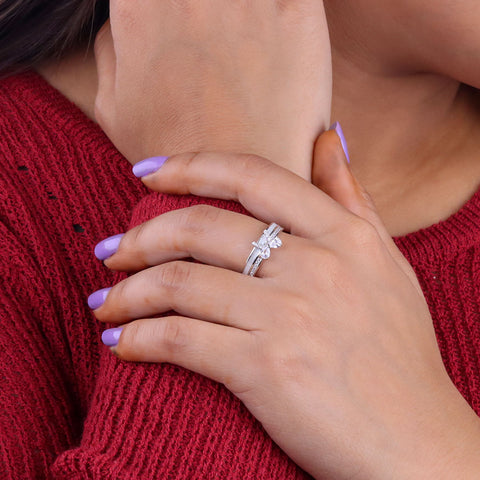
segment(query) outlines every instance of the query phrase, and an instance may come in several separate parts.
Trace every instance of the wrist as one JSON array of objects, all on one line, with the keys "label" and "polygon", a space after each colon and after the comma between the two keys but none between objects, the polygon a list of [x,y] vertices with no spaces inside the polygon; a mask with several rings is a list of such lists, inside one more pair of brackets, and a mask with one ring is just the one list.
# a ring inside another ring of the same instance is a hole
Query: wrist
[{"label": "wrist", "polygon": [[464,422],[457,421],[450,431],[450,436],[443,451],[439,451],[437,455],[438,460],[432,467],[432,471],[429,478],[437,480],[451,480],[455,479],[474,480],[478,479],[480,475],[480,458],[478,454],[480,450],[480,418],[470,409],[470,415],[464,415]]},{"label": "wrist", "polygon": [[478,454],[480,450],[480,419],[453,385],[450,391],[443,399],[436,402],[437,408],[425,423],[424,433],[419,435],[412,457],[411,462],[404,462],[403,467],[399,472],[403,470],[403,474],[395,475],[400,480],[417,480],[421,478],[427,480],[451,480],[455,479],[474,480],[480,477],[480,458]]}]

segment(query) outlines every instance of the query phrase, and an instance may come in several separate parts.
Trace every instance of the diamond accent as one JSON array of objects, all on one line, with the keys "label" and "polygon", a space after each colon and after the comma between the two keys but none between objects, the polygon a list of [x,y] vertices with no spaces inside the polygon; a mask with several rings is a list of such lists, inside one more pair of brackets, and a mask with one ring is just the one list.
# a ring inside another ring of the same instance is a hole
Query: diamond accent
[{"label": "diamond accent", "polygon": [[280,238],[278,238],[279,233],[284,229],[275,223],[272,223],[263,233],[259,239],[255,242],[252,242],[253,248],[247,260],[243,273],[247,275],[254,276],[259,268],[262,261],[270,258],[271,254],[271,249],[276,249],[283,245]]},{"label": "diamond accent", "polygon": [[279,248],[282,244],[281,239],[276,236],[272,236],[266,229],[260,239],[256,242],[252,242],[252,245],[260,250],[258,254],[262,259],[266,259],[270,258],[271,253],[271,249]]}]

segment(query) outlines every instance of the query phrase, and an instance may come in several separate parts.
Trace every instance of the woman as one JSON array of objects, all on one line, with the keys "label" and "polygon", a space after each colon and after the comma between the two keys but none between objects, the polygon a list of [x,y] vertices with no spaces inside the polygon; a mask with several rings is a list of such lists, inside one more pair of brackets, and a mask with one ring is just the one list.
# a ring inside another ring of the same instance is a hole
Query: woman
[{"label": "woman", "polygon": [[[333,132],[322,135],[316,145],[312,179],[330,196],[264,159],[223,154],[171,155],[176,151],[221,149],[275,156],[278,142],[284,140],[295,161],[291,169],[308,179],[306,146],[327,120],[328,75],[316,68],[291,84],[300,85],[317,75],[308,88],[323,78],[323,90],[302,119],[302,147],[284,137],[262,145],[271,129],[257,136],[258,128],[241,130],[248,122],[238,121],[238,137],[225,128],[216,146],[212,126],[198,121],[199,136],[180,140],[158,128],[158,107],[168,110],[177,100],[162,105],[162,96],[138,94],[178,84],[181,70],[197,64],[187,61],[160,77],[151,58],[163,58],[178,31],[187,45],[205,41],[203,25],[221,11],[236,26],[227,30],[245,39],[241,27],[264,17],[241,6],[206,4],[145,4],[141,10],[120,2],[112,5],[112,40],[107,32],[99,44],[100,90],[97,112],[104,128],[133,163],[154,153],[172,156],[136,164],[137,173],[149,188],[163,192],[198,194],[241,201],[257,219],[206,208],[156,215],[198,201],[192,198],[149,194],[135,206],[129,226],[144,224],[96,249],[109,268],[140,272],[90,301],[99,320],[124,323],[173,309],[183,317],[135,321],[109,334],[121,359],[174,362],[224,383],[240,398],[278,444],[304,469],[317,478],[475,478],[478,440],[478,281],[475,277],[478,205],[476,165],[478,110],[472,107],[475,91],[458,86],[461,81],[478,88],[474,24],[480,15],[472,1],[464,10],[451,12],[447,1],[436,5],[436,16],[421,2],[409,1],[388,5],[371,2],[325,2],[332,41],[334,82],[333,113],[346,127],[353,167],[378,206],[375,212],[336,150]],[[82,309],[78,298],[95,283],[113,284],[112,276],[90,261],[79,274],[66,259],[74,254],[87,263],[87,239],[74,240],[74,232],[101,239],[128,222],[122,207],[132,206],[146,191],[128,179],[124,165],[90,124],[45,85],[39,87],[30,76],[4,81],[2,103],[6,107],[5,178],[4,248],[11,253],[5,264],[5,309],[16,328],[7,328],[2,337],[3,364],[15,354],[15,367],[5,371],[10,436],[4,440],[8,472],[21,472],[21,452],[28,461],[28,475],[46,470],[57,455],[52,475],[63,478],[303,478],[304,474],[274,444],[238,401],[218,384],[170,365],[130,364],[94,347],[99,330]],[[273,220],[291,232],[278,235],[283,243],[261,266],[256,279],[240,275],[250,240]],[[271,6],[263,26],[308,25],[312,16],[322,26],[320,1]],[[42,73],[73,99],[79,91],[69,88],[81,62],[73,56],[56,70],[44,65]],[[11,129],[25,124],[35,141],[28,146],[40,156],[13,172],[21,139]],[[49,223],[38,228],[32,210],[43,213],[50,199],[41,194],[60,186],[63,201]],[[282,51],[293,63],[305,51],[326,48],[321,34],[296,39],[296,49]],[[155,43],[149,33],[156,32],[152,18],[169,18],[173,28]],[[432,326],[432,317],[447,370],[472,409],[453,386],[442,365]],[[27,376],[39,377],[31,399],[21,387]],[[65,204],[76,228],[67,233],[61,214]],[[45,134],[47,115],[60,131],[52,141]],[[212,267],[171,263],[189,255]],[[440,199],[426,209],[414,206],[434,192]],[[24,231],[24,224],[41,233],[50,230],[47,242]],[[132,115],[141,129],[130,134],[124,121]],[[284,117],[272,116],[281,132],[289,132]],[[414,266],[420,285],[389,235]],[[27,421],[35,435],[20,443]],[[85,94],[79,104],[88,113],[92,98]],[[272,95],[272,109],[285,100],[286,95]],[[213,201],[215,205],[241,212],[238,206]],[[28,280],[30,291],[11,291]],[[63,186],[74,183],[82,191],[68,192]],[[55,104],[40,114],[35,108],[47,103]],[[198,110],[185,103],[182,116]],[[312,127],[317,110],[325,116]],[[11,265],[23,267],[23,280]],[[211,247],[226,238],[224,249]],[[105,84],[116,88],[109,98]],[[31,414],[37,401],[39,414]]]}]

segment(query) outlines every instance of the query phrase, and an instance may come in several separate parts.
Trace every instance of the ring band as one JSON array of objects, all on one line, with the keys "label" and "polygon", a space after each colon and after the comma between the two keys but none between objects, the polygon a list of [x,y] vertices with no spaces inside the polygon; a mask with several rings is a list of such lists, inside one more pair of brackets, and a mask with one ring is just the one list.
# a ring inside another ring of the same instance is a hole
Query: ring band
[{"label": "ring band", "polygon": [[258,270],[262,261],[270,258],[271,250],[273,248],[278,248],[282,246],[282,242],[278,235],[284,229],[275,223],[271,223],[268,228],[264,230],[262,235],[257,242],[251,242],[254,247],[247,258],[246,265],[243,271],[244,275],[254,276]]}]

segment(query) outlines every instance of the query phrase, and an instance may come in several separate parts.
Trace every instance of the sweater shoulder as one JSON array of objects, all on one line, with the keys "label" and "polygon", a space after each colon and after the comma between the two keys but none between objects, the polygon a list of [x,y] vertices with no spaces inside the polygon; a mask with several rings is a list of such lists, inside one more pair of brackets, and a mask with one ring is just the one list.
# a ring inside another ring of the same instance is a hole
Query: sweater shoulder
[{"label": "sweater shoulder", "polygon": [[97,152],[103,148],[111,151],[115,150],[98,126],[88,119],[77,107],[33,71],[0,80],[0,160],[3,168],[17,167],[17,170],[26,171],[29,166],[38,170],[51,168],[59,164],[67,167],[71,161],[86,155],[92,150]]},{"label": "sweater shoulder", "polygon": [[96,243],[108,236],[125,231],[128,225],[132,209],[146,193],[146,189],[131,173],[130,166],[99,128],[76,107],[35,73],[28,73],[0,80],[0,248],[3,254],[0,264],[0,274],[8,286],[0,295],[6,306],[15,303],[22,312],[9,319],[4,305],[2,322],[10,327],[16,322],[25,324],[28,329],[32,324],[62,346],[54,347],[72,359],[79,377],[71,382],[85,391],[80,396],[83,402],[90,394],[92,385],[81,378],[92,378],[98,362],[98,342],[100,327],[88,307],[86,300],[90,293],[115,281],[115,274],[106,268],[94,257],[93,250]]},{"label": "sweater shoulder", "polygon": [[98,126],[90,120],[72,103],[34,72],[30,72],[0,80],[0,219],[22,236],[33,229],[48,235],[55,233],[62,237],[83,233],[88,227],[95,237],[104,235],[106,225],[115,230],[127,227],[131,209],[145,193],[145,187],[139,182],[133,182],[129,164],[116,149]]}]

